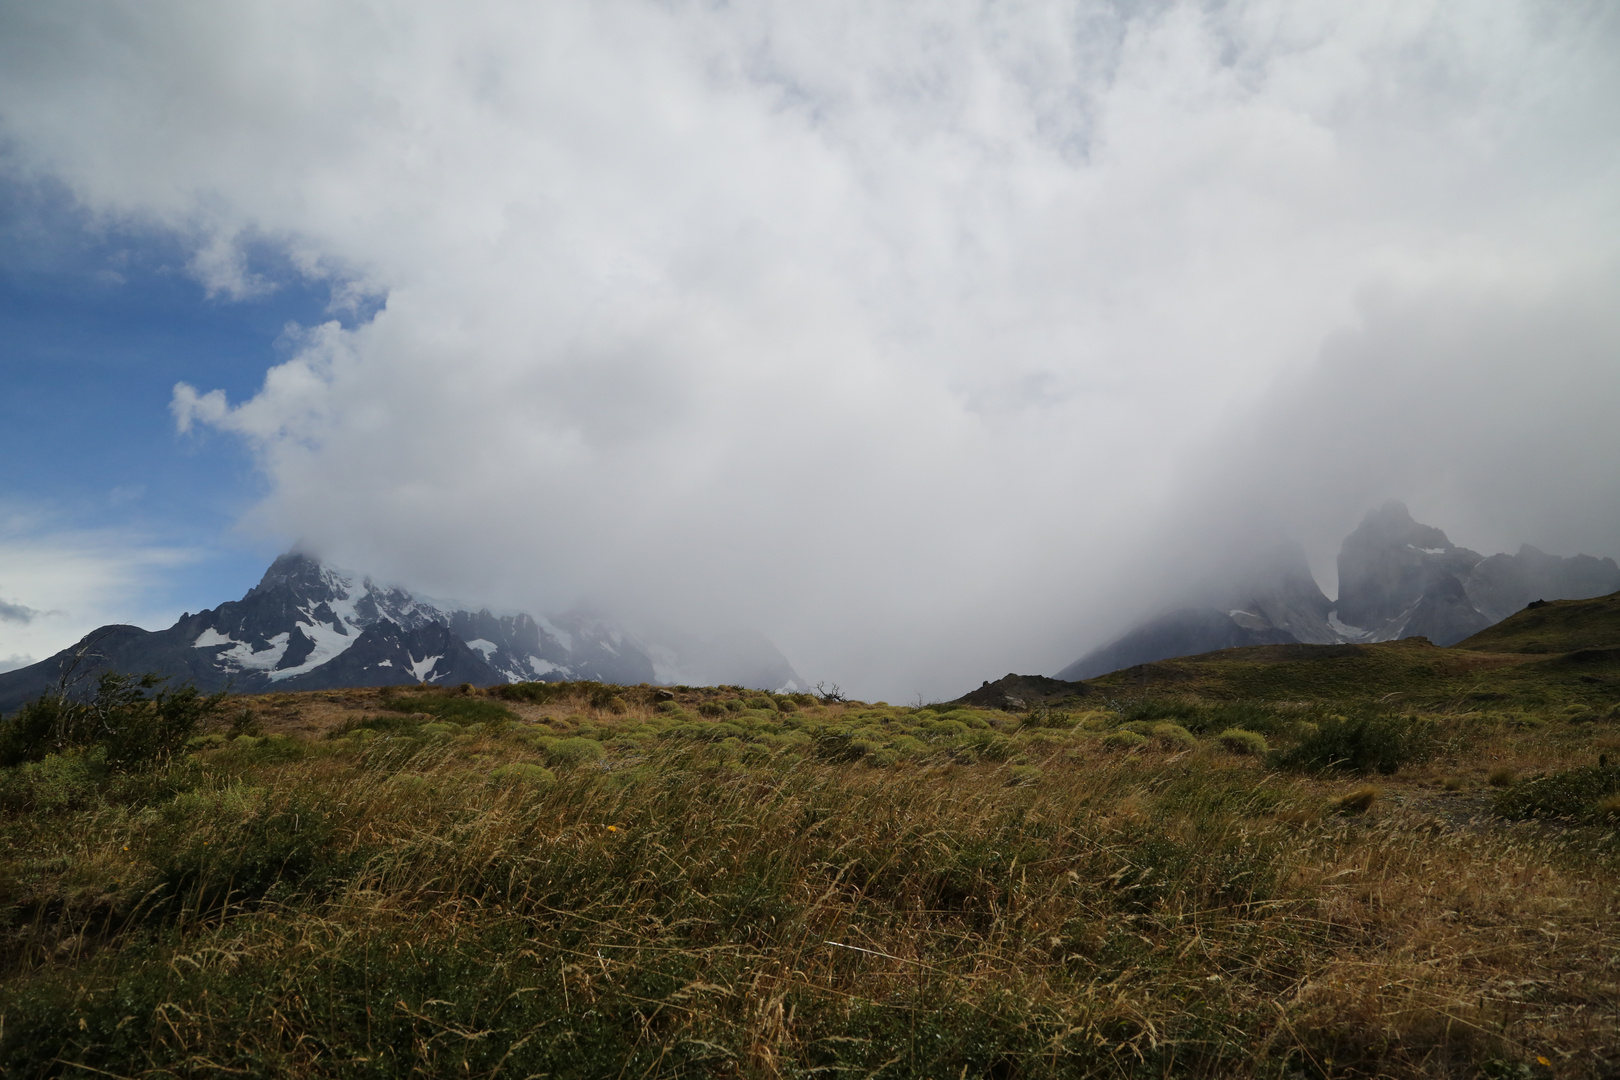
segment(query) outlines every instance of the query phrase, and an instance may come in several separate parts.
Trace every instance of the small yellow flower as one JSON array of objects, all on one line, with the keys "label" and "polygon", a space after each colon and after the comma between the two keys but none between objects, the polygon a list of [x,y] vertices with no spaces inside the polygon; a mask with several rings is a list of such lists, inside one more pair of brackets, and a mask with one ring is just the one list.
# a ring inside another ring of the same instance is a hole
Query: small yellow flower
[{"label": "small yellow flower", "polygon": [[1545,1066],[1550,1066],[1551,1064],[1550,1060],[1544,1056],[1538,1055],[1536,1059],[1538,1064]]},{"label": "small yellow flower", "polygon": [[617,827],[614,825],[607,826],[607,831],[612,832],[618,832]]}]

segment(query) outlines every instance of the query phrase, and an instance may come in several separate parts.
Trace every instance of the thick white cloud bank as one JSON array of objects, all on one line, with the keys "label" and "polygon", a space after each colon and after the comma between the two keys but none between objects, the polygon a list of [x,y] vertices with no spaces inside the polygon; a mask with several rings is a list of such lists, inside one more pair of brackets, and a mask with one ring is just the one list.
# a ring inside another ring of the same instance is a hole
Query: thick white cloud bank
[{"label": "thick white cloud bank", "polygon": [[386,296],[385,308],[353,329],[315,326],[251,401],[229,402],[206,386],[176,388],[177,421],[236,432],[258,451],[273,490],[250,524],[428,591],[547,611],[585,600],[631,615],[763,628],[805,673],[873,697],[952,696],[1008,670],[1056,670],[1170,584],[1162,565],[1186,550],[1279,530],[1302,538],[1321,567],[1367,505],[1396,496],[1465,543],[1620,555],[1620,315],[1620,21],[1608,3],[842,4],[329,4],[6,4],[0,28],[0,128],[13,163],[61,178],[95,212],[167,225],[192,239],[195,273],[225,298],[263,290],[242,253],[247,243],[278,245],[344,297]]}]

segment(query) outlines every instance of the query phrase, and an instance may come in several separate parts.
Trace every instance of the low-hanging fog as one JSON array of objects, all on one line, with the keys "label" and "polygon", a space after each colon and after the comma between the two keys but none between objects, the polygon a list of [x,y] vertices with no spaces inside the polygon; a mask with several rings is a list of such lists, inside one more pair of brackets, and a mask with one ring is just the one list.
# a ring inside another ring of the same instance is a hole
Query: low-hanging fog
[{"label": "low-hanging fog", "polygon": [[889,701],[951,696],[1010,670],[1052,673],[1233,551],[1285,535],[1302,541],[1329,595],[1337,543],[1368,507],[1394,496],[1471,548],[1620,556],[1620,17],[1609,3],[937,3],[920,5],[652,2],[336,5],[276,3],[0,4],[0,145],[9,168],[58,179],[96,216],[173,230],[191,245],[191,272],[228,303],[276,286],[248,255],[273,249],[370,319],[294,329],[295,349],[249,401],[182,384],[173,393],[179,437],[239,437],[253,447],[270,492],[242,526],[430,593],[543,612],[585,603],[624,618],[763,630],[806,676]]}]

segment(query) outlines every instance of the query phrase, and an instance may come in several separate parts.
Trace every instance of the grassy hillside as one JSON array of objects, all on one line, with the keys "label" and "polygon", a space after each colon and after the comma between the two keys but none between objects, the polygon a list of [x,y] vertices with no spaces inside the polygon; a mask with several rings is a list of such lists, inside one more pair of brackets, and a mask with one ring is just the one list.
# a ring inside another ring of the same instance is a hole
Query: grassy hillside
[{"label": "grassy hillside", "polygon": [[1603,663],[1570,675],[1543,656],[1498,656],[1404,644],[1344,650],[1241,650],[1109,676],[1073,708],[1010,712],[949,706],[915,708],[714,690],[529,684],[488,693],[343,691],[233,699],[180,756],[145,768],[114,768],[94,745],[0,771],[0,1068],[5,1076],[1031,1077],[1044,1076],[1612,1076],[1620,1008],[1620,846],[1615,836],[1620,752],[1613,683]]},{"label": "grassy hillside", "polygon": [[1564,653],[1586,649],[1620,649],[1620,592],[1599,598],[1540,602],[1461,642],[1455,648],[1495,653],[1524,653],[1537,654]]},{"label": "grassy hillside", "polygon": [[1215,700],[1280,702],[1301,701],[1391,705],[1402,702],[1414,707],[1454,709],[1473,704],[1503,703],[1509,707],[1538,709],[1556,705],[1582,704],[1599,711],[1615,700],[1620,689],[1620,651],[1584,648],[1570,654],[1492,653],[1457,647],[1442,649],[1416,638],[1369,645],[1282,645],[1250,647],[1138,666],[1091,681],[1090,687],[1114,698],[1149,697],[1180,694]]}]

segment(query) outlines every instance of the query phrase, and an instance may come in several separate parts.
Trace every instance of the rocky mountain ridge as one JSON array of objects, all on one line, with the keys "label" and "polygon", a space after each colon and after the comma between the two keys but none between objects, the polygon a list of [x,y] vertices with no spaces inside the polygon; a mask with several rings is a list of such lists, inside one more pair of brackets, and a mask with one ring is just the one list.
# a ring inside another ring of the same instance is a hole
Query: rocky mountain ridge
[{"label": "rocky mountain ridge", "polygon": [[29,667],[0,674],[0,711],[8,711],[61,683],[65,671],[78,682],[101,670],[154,671],[211,692],[226,686],[243,693],[425,683],[486,685],[526,681],[590,680],[615,683],[729,682],[772,690],[804,684],[780,652],[758,635],[733,635],[718,646],[689,634],[668,642],[646,640],[584,613],[539,618],[525,614],[499,615],[432,603],[401,589],[328,567],[309,555],[290,553],[280,556],[244,597],[195,614],[186,613],[170,628],[151,632],[134,626],[103,626],[70,648]]},{"label": "rocky mountain ridge", "polygon": [[1518,553],[1487,556],[1453,544],[1441,529],[1414,521],[1405,504],[1392,500],[1372,510],[1343,542],[1338,558],[1340,595],[1330,601],[1315,581],[1297,544],[1282,548],[1257,562],[1259,566],[1210,599],[1187,603],[1144,621],[1114,640],[1091,651],[1057,673],[1059,680],[1080,680],[1143,663],[1246,645],[1364,643],[1423,636],[1441,647],[1455,644],[1539,600],[1587,599],[1620,590],[1620,568],[1613,559],[1578,555],[1564,559],[1523,544]]}]

